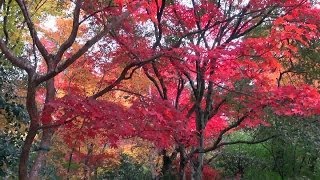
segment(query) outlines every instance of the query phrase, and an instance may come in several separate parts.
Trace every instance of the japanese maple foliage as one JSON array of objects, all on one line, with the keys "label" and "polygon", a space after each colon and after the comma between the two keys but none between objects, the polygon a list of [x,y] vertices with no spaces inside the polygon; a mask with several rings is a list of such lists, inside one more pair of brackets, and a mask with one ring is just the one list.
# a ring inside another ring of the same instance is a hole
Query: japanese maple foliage
[{"label": "japanese maple foliage", "polygon": [[[255,128],[261,125],[269,126],[267,109],[271,109],[276,115],[293,116],[311,116],[320,114],[320,96],[317,90],[304,84],[290,84],[284,81],[283,72],[289,71],[292,64],[302,60],[298,50],[301,46],[307,48],[312,40],[317,40],[319,36],[319,9],[306,0],[296,0],[280,1],[270,0],[262,1],[256,0],[244,1],[222,0],[217,1],[201,0],[179,1],[157,0],[153,1],[141,0],[85,1],[74,1],[73,19],[59,20],[58,25],[63,31],[53,32],[35,27],[23,1],[17,1],[26,20],[34,45],[32,50],[42,56],[41,62],[36,58],[31,61],[14,57],[1,39],[1,49],[14,65],[28,71],[29,77],[27,104],[31,122],[31,129],[26,141],[20,166],[20,178],[28,177],[26,165],[31,146],[38,131],[43,130],[41,144],[49,147],[51,137],[58,128],[67,129],[61,134],[71,147],[76,141],[82,141],[99,136],[99,140],[116,147],[119,140],[134,137],[138,137],[154,144],[166,158],[169,149],[174,159],[179,152],[180,168],[180,177],[183,178],[187,164],[192,163],[192,176],[196,179],[201,179],[204,167],[204,153],[235,142],[225,142],[225,136],[241,128]],[[40,152],[30,176],[32,180],[39,171],[46,152]],[[127,101],[115,100],[120,95],[127,95]],[[63,27],[69,20],[73,24],[70,29]],[[40,31],[47,36],[38,37],[35,31]],[[46,83],[45,90],[38,88],[41,83]],[[37,88],[39,95],[40,102],[35,101]],[[60,32],[68,32],[68,36]]]},{"label": "japanese maple foliage", "polygon": [[[308,47],[309,41],[319,38],[319,22],[315,21],[319,15],[319,10],[306,1],[291,1],[220,1],[216,2],[210,1],[171,2],[161,1],[114,1],[115,10],[102,9],[100,15],[95,15],[98,23],[103,23],[108,16],[120,13],[124,9],[128,9],[132,19],[122,25],[123,30],[116,33],[112,32],[105,40],[114,44],[114,51],[107,54],[111,61],[110,66],[119,66],[132,63],[141,63],[150,57],[159,56],[144,65],[141,69],[153,85],[149,92],[144,92],[143,97],[135,98],[133,104],[128,107],[121,107],[112,103],[99,101],[91,102],[83,97],[79,102],[83,106],[95,106],[101,108],[89,108],[77,114],[88,120],[88,124],[99,124],[90,126],[87,132],[111,133],[113,137],[106,135],[107,139],[113,144],[115,139],[137,136],[141,138],[152,142],[160,149],[180,147],[181,158],[185,157],[187,163],[196,153],[211,151],[225,144],[222,140],[225,135],[237,129],[245,127],[254,128],[260,125],[269,126],[265,109],[270,108],[278,115],[293,116],[304,116],[319,115],[319,94],[317,90],[306,85],[295,84],[282,86],[280,73],[286,70],[286,64],[301,60],[298,51],[299,46]],[[101,51],[90,55],[93,60],[96,56],[101,57]],[[103,5],[91,4],[94,8],[103,7]],[[116,118],[110,114],[117,111]],[[259,27],[262,32],[255,32]],[[122,87],[119,83],[115,87]],[[78,112],[73,110],[74,116]],[[133,69],[131,76],[135,74]]]},{"label": "japanese maple foliage", "polygon": [[[319,114],[319,94],[316,89],[303,85],[287,85],[281,88],[281,77],[277,77],[285,68],[284,64],[301,60],[298,51],[299,46],[308,46],[308,42],[319,37],[319,24],[312,19],[319,19],[318,13],[311,14],[303,11],[319,11],[306,1],[285,1],[281,2],[267,1],[251,1],[247,4],[243,2],[224,1],[226,9],[221,4],[207,1],[191,1],[191,5],[177,2],[158,9],[157,21],[150,19],[154,24],[156,31],[155,35],[156,41],[151,48],[164,52],[164,57],[160,57],[157,61],[144,67],[145,74],[154,85],[154,91],[158,91],[158,95],[151,93],[151,96],[158,96],[165,102],[171,102],[173,109],[181,114],[180,117],[175,117],[176,122],[181,122],[184,131],[191,131],[198,140],[197,144],[190,145],[198,148],[197,152],[213,150],[223,144],[222,137],[238,127],[249,127],[253,128],[259,125],[269,125],[266,121],[267,115],[264,110],[270,106],[279,115],[298,115],[307,116]],[[172,118],[158,105],[155,110],[146,109],[146,112],[142,112],[144,119],[148,119],[152,127],[155,123],[149,120],[155,118],[160,125],[168,125]],[[258,36],[253,33],[259,26],[265,31],[263,35]],[[165,143],[173,137],[168,129],[167,138],[163,140]],[[179,138],[175,138],[177,145],[181,144]],[[183,101],[179,101],[180,96],[186,96]],[[157,137],[156,127],[152,136]],[[228,14],[228,9],[234,8],[232,13]],[[131,53],[139,57],[140,53]],[[165,118],[168,123],[162,123]],[[176,132],[182,129],[175,128]],[[184,128],[185,123],[190,124]],[[150,103],[149,108],[154,107]],[[190,144],[184,144],[186,148]],[[305,99],[308,103],[303,103]]]}]

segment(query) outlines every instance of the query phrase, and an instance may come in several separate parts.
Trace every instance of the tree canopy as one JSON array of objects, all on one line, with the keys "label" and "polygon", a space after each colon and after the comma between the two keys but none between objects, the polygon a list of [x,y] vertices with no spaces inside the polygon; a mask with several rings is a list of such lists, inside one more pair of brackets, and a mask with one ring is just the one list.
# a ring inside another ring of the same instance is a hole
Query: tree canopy
[{"label": "tree canopy", "polygon": [[[243,159],[236,152],[235,147],[245,147],[246,156],[252,151],[260,153],[257,157],[266,161],[265,171],[278,173],[280,178],[306,175],[303,170],[316,174],[317,163],[305,163],[305,158],[318,159],[303,148],[311,147],[317,149],[314,139],[307,144],[302,136],[294,133],[318,128],[320,109],[319,78],[319,53],[320,15],[319,3],[306,0],[266,1],[252,0],[112,0],[98,1],[94,0],[52,1],[2,0],[0,4],[1,15],[0,24],[1,75],[0,110],[6,120],[6,126],[12,122],[8,119],[23,120],[24,132],[14,133],[14,137],[21,136],[20,141],[2,148],[21,147],[18,172],[19,179],[36,179],[42,176],[67,176],[80,176],[85,179],[96,178],[114,178],[119,175],[125,179],[135,172],[142,178],[211,179],[229,175],[247,177],[258,171],[250,163],[240,164]],[[291,142],[288,152],[295,157],[284,156],[285,150],[278,143]],[[225,171],[218,168],[235,159],[239,161],[236,167],[225,167]],[[288,162],[281,161],[283,166],[270,166],[271,162],[278,164],[281,158],[287,158]],[[292,172],[283,168],[295,161]],[[11,131],[6,130],[1,135],[10,137]],[[265,157],[268,151],[273,161]],[[297,126],[302,121],[306,126]],[[317,134],[315,129],[310,136]],[[128,145],[132,150],[125,150]],[[136,146],[142,149],[135,151]]]}]

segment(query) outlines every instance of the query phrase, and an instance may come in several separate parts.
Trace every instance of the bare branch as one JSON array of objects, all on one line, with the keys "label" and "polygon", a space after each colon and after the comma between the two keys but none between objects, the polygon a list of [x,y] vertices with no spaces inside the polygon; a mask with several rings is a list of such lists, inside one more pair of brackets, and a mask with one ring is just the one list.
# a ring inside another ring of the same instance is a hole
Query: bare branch
[{"label": "bare branch", "polygon": [[195,96],[196,96],[195,92],[196,94],[196,86],[194,82],[191,77],[191,76],[188,72],[184,71],[183,73],[187,78],[189,82]]},{"label": "bare branch", "polygon": [[231,89],[228,88],[218,84],[218,83],[213,82],[213,84],[222,89],[226,90],[230,92],[233,92],[239,94],[245,95],[251,97],[255,97],[253,95],[240,91],[235,90]]},{"label": "bare branch", "polygon": [[58,63],[61,59],[64,53],[67,49],[71,47],[75,40],[76,39],[79,27],[79,20],[81,5],[81,0],[77,0],[75,4],[76,4],[73,14],[73,23],[71,33],[66,41],[62,44],[54,57],[55,63]]},{"label": "bare branch", "polygon": [[248,112],[242,116],[243,117],[238,118],[238,120],[230,125],[226,128],[221,131],[218,136],[218,137],[214,143],[214,145],[213,146],[206,149],[204,150],[207,152],[208,152],[217,148],[218,145],[222,139],[223,135],[229,131],[239,126],[248,116],[248,115],[252,110]]},{"label": "bare branch", "polygon": [[188,158],[190,158],[196,153],[204,153],[212,151],[217,149],[224,135],[224,134],[237,127],[248,117],[250,112],[252,112],[252,109],[242,116],[243,117],[238,118],[238,120],[227,127],[220,132],[218,136],[213,145],[207,148],[203,149],[196,149],[190,152],[188,156]]},{"label": "bare branch", "polygon": [[56,123],[52,124],[49,124],[41,126],[38,127],[38,130],[42,129],[46,129],[57,128],[61,126],[69,123],[75,120],[76,120],[76,119],[78,116],[79,115],[75,116],[70,119],[63,122]]},{"label": "bare branch", "polygon": [[116,19],[114,19],[114,21],[105,26],[103,30],[101,31],[91,39],[86,42],[80,49],[64,62],[56,67],[54,71],[49,72],[46,74],[37,79],[37,84],[39,84],[55,76],[59,73],[63,71],[76,61],[79,58],[88,51],[89,47],[90,48],[96,43],[104,37],[111,29],[115,29],[119,27],[121,23],[125,18],[129,16],[129,12],[126,12],[120,17]]},{"label": "bare branch", "polygon": [[151,76],[148,72],[146,68],[144,68],[144,72],[149,80],[154,84],[157,89],[157,91],[158,91],[160,96],[163,98],[164,96],[158,83],[155,78]]},{"label": "bare branch", "polygon": [[180,76],[179,77],[177,88],[177,91],[175,101],[175,108],[178,109],[179,104],[179,100],[183,90],[185,86],[185,82],[183,78]]},{"label": "bare branch", "polygon": [[91,98],[95,99],[102,96],[106,93],[110,91],[115,87],[121,83],[121,81],[125,80],[126,79],[126,75],[130,70],[132,68],[138,67],[142,67],[144,65],[153,61],[161,56],[162,54],[160,53],[146,60],[137,62],[133,62],[126,66],[122,71],[119,77],[111,84],[102,90],[98,92],[90,97]]},{"label": "bare branch", "polygon": [[7,47],[5,42],[1,39],[0,40],[0,47],[1,51],[5,56],[13,65],[18,67],[22,69],[27,71],[30,74],[34,72],[31,64],[27,60],[20,58],[16,57],[11,50]]},{"label": "bare branch", "polygon": [[168,98],[167,95],[167,88],[163,78],[158,70],[158,68],[156,66],[155,62],[152,62],[152,66],[155,74],[160,83],[162,90],[163,95],[163,99],[167,99]]},{"label": "bare branch", "polygon": [[209,119],[210,119],[215,115],[217,114],[221,106],[225,103],[226,103],[227,99],[225,97],[222,101],[221,99],[221,103],[220,101],[210,113],[209,115]]},{"label": "bare branch", "polygon": [[205,123],[207,123],[206,121],[207,121],[211,118],[209,118],[212,111],[212,106],[213,100],[212,95],[213,97],[213,85],[212,81],[209,81],[209,84],[207,90],[207,94],[205,100],[206,100],[206,104],[204,114],[205,118]]},{"label": "bare branch", "polygon": [[290,68],[282,72],[280,72],[279,77],[280,78],[276,78],[277,80],[277,86],[280,87],[281,85],[281,81],[283,77],[286,73],[288,73],[292,72],[293,67]]},{"label": "bare branch", "polygon": [[[250,32],[254,29],[262,24],[267,17],[269,17],[269,16],[273,11],[274,10],[276,9],[276,6],[272,7],[260,20],[261,21],[259,21],[254,25],[243,32],[236,35],[236,38],[243,36]],[[240,29],[241,31],[241,28]]]},{"label": "bare branch", "polygon": [[[10,5],[12,1],[13,0],[9,0],[8,5],[5,4],[7,3],[3,3],[4,14],[3,19],[3,30],[5,37],[5,43],[8,44],[9,40],[9,35],[7,27],[8,18],[8,14],[10,9]],[[1,5],[0,7],[1,9]]]},{"label": "bare branch", "polygon": [[27,24],[31,37],[34,41],[39,51],[46,61],[49,61],[49,54],[45,47],[44,46],[41,42],[38,36],[33,23],[30,17],[29,13],[25,4],[23,1],[24,0],[16,0],[21,10]]},{"label": "bare branch", "polygon": [[217,148],[228,145],[239,144],[258,144],[269,140],[275,138],[279,136],[280,135],[274,135],[263,139],[257,140],[246,141],[246,140],[233,141],[229,142],[221,142],[217,147]]},{"label": "bare branch", "polygon": [[114,88],[110,91],[120,91],[130,94],[141,97],[145,97],[145,96],[139,93],[134,92],[126,89],[116,88]]},{"label": "bare branch", "polygon": [[[162,0],[161,3],[161,7],[159,7],[159,4],[157,0],[154,2],[156,2],[157,10],[157,18],[158,24],[157,26],[158,30],[156,34],[157,35],[159,36],[156,36],[156,41],[153,46],[152,48],[154,49],[158,46],[160,46],[160,42],[162,38],[162,27],[161,20],[164,10],[166,4],[166,0]],[[156,28],[156,25],[155,26]]]}]

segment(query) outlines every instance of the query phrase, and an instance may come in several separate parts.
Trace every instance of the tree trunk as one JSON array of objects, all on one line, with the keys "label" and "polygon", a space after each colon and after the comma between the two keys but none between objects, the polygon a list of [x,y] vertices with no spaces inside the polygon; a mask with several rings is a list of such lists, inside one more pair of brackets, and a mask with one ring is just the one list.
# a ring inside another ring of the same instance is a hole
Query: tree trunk
[{"label": "tree trunk", "polygon": [[33,82],[33,74],[30,74],[28,80],[28,86],[26,103],[26,107],[29,115],[30,121],[30,127],[27,133],[26,139],[25,139],[20,156],[19,167],[19,179],[21,180],[30,179],[28,173],[28,164],[29,156],[32,145],[32,144],[37,133],[37,131],[39,124],[39,120],[37,107],[35,99],[36,87]]},{"label": "tree trunk", "polygon": [[[45,163],[46,158],[51,146],[51,140],[54,133],[54,129],[50,128],[52,129],[45,129],[43,130],[39,148],[35,159],[29,175],[29,179],[32,180],[38,179],[38,178]],[[45,103],[47,103],[55,99],[55,93],[54,78],[51,79],[46,82],[46,96]],[[48,70],[54,69],[55,67],[52,60],[48,65]],[[38,124],[40,123],[38,117]],[[38,116],[39,118],[39,114],[38,112]],[[35,108],[37,108],[36,105]]]},{"label": "tree trunk", "polygon": [[184,159],[185,158],[181,158],[180,156],[179,174],[179,179],[181,180],[185,180],[186,179],[185,172],[186,163]]},{"label": "tree trunk", "polygon": [[88,150],[87,155],[84,161],[84,179],[86,180],[90,180],[91,178],[91,169],[89,163],[90,158],[93,152],[93,144],[89,144],[87,148]]},{"label": "tree trunk", "polygon": [[161,169],[162,175],[170,174],[171,166],[171,162],[172,164],[170,157],[167,155],[166,150],[163,150],[163,159],[162,157],[163,161],[162,170]]},{"label": "tree trunk", "polygon": [[184,145],[179,145],[179,147],[178,151],[180,154],[179,172],[179,178],[180,180],[184,180],[186,179],[185,170],[187,163],[185,149]]},{"label": "tree trunk", "polygon": [[[204,147],[204,136],[203,132],[204,128],[204,114],[199,106],[197,109],[197,125],[196,123],[198,135],[197,137],[198,141],[198,148],[202,150]],[[198,180],[202,180],[202,174],[203,164],[204,154],[202,153],[198,153],[198,157],[197,158],[193,164],[192,168],[191,179]]]},{"label": "tree trunk", "polygon": [[45,163],[46,158],[48,153],[50,149],[52,136],[54,132],[52,129],[45,129],[42,134],[42,136],[40,144],[36,158],[34,162],[31,170],[29,179],[38,179],[38,178]]},{"label": "tree trunk", "polygon": [[203,165],[204,155],[203,153],[199,153],[197,158],[192,167],[191,179],[196,180],[202,180],[202,175]]},{"label": "tree trunk", "polygon": [[22,180],[28,180],[28,162],[30,150],[32,146],[33,141],[37,133],[36,129],[29,128],[31,129],[29,130],[23,145],[19,161],[19,179]]},{"label": "tree trunk", "polygon": [[67,180],[70,179],[70,173],[72,160],[73,154],[75,150],[75,147],[73,147],[69,156],[68,164],[67,175]]}]

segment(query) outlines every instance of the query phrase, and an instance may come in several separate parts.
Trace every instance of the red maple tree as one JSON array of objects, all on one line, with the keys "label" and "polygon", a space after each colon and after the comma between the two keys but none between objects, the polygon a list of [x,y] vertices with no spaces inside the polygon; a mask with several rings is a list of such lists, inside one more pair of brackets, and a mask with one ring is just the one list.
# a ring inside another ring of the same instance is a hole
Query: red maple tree
[{"label": "red maple tree", "polygon": [[[20,163],[20,179],[35,178],[43,165],[47,149],[50,147],[50,140],[56,128],[63,126],[80,139],[97,134],[103,134],[109,143],[116,146],[118,140],[130,137],[139,137],[154,143],[163,152],[163,157],[170,160],[164,161],[163,167],[170,167],[170,162],[179,155],[179,175],[183,180],[187,165],[191,163],[193,179],[201,179],[204,166],[204,154],[226,145],[238,143],[247,143],[252,144],[265,141],[273,137],[252,141],[242,141],[228,142],[223,140],[225,136],[240,128],[254,128],[260,125],[268,126],[266,108],[279,115],[292,116],[302,116],[319,115],[320,103],[318,90],[304,84],[292,85],[283,83],[284,63],[293,63],[301,60],[298,50],[301,46],[308,47],[309,43],[319,37],[319,9],[306,0],[274,1],[275,0],[260,1],[256,0],[244,1],[223,0],[213,1],[204,0],[187,2],[162,0],[148,1],[76,1],[73,13],[73,26],[69,37],[53,51],[51,46],[47,47],[38,37],[24,1],[17,1],[25,18],[36,51],[40,53],[47,67],[44,74],[35,70],[37,65],[16,56],[8,49],[4,41],[0,40],[1,50],[14,65],[27,71],[29,78],[28,86],[27,107],[31,120],[30,129],[23,148]],[[57,74],[65,72],[69,68],[87,68],[97,80],[106,75],[108,80],[99,81],[98,86],[104,86],[90,96],[80,91],[77,83],[72,84],[54,83]],[[149,92],[136,92],[125,88],[126,81],[136,75],[136,71],[141,71],[152,85]],[[124,106],[102,98],[110,90],[119,90],[135,96],[130,106]],[[41,149],[29,174],[26,166],[31,146],[36,135],[42,129]],[[46,83],[46,94],[43,109],[39,112],[35,99],[36,89],[41,83]],[[86,22],[92,26],[83,37],[77,37],[80,24]],[[55,88],[70,89],[63,98],[56,98]],[[78,38],[85,40],[81,47],[72,49]],[[90,62],[84,66],[78,66],[82,60]],[[85,122],[81,128],[77,126],[77,120]],[[72,142],[72,137],[67,134],[65,139]],[[113,73],[120,68],[120,73]],[[167,154],[168,150],[172,151],[171,155]]]}]

